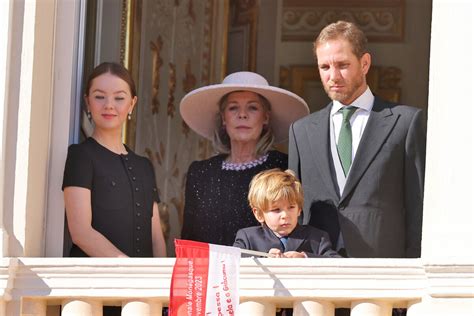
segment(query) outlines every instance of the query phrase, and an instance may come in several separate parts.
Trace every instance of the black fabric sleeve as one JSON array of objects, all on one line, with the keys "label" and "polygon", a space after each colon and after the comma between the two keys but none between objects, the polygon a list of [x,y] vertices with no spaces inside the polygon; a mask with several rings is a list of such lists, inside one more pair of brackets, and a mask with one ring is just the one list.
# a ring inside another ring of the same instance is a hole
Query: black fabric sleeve
[{"label": "black fabric sleeve", "polygon": [[154,203],[155,202],[160,203],[161,200],[160,199],[157,184],[156,186],[156,182],[155,171],[151,162],[149,159],[144,157],[147,167],[150,170],[148,171],[151,176],[153,195],[152,195]]},{"label": "black fabric sleeve", "polygon": [[[259,249],[252,249],[251,244],[250,246],[249,238],[245,230],[246,229],[241,229],[237,232],[235,240],[233,244],[233,247],[237,247],[241,249],[254,250],[259,251]],[[241,253],[241,257],[254,257],[254,255],[249,254],[245,253]]]},{"label": "black fabric sleeve", "polygon": [[92,189],[93,173],[93,166],[91,158],[81,145],[70,145],[68,149],[68,153],[64,171],[64,173],[62,189],[72,186],[83,187],[83,188]]},{"label": "black fabric sleeve", "polygon": [[237,232],[235,240],[233,244],[233,247],[237,247],[243,249],[250,249],[249,245],[248,244],[248,238],[243,229],[241,229]]},{"label": "black fabric sleeve", "polygon": [[193,188],[200,185],[196,176],[196,172],[197,162],[193,161],[188,169],[186,180],[185,195],[185,200],[183,216],[183,224],[181,232],[181,238],[184,239],[193,240],[194,238],[193,224],[194,220],[194,211],[197,207],[196,193]]}]

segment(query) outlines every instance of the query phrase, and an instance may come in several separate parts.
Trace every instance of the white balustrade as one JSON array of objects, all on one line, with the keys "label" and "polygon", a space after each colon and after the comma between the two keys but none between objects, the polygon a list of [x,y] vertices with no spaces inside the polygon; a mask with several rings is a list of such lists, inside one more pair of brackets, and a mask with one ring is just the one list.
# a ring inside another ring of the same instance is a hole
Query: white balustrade
[{"label": "white balustrade", "polygon": [[[273,316],[278,308],[294,307],[294,316],[333,316],[336,308],[351,308],[351,316],[391,316],[392,306],[408,308],[408,316],[443,315],[440,311],[456,310],[456,316],[474,316],[474,265],[464,264],[426,265],[419,259],[303,259],[243,258],[241,262],[239,286],[240,299],[239,315]],[[0,315],[17,316],[59,316],[57,311],[52,312],[50,307],[62,305],[61,316],[102,316],[102,306],[122,306],[122,316],[143,315],[160,315],[163,307],[169,304],[170,283],[175,258],[125,258],[119,259],[101,258],[16,258],[0,260],[0,304]]]}]

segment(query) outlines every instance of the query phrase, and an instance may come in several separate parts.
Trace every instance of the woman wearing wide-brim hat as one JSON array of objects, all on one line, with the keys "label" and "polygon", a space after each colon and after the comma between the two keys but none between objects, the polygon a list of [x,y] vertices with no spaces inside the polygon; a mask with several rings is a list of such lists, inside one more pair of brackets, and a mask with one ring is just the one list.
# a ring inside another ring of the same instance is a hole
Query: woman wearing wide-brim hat
[{"label": "woman wearing wide-brim hat", "polygon": [[287,169],[287,155],[273,149],[273,145],[287,141],[289,125],[310,112],[304,100],[292,92],[276,87],[270,86],[265,78],[253,72],[237,72],[227,76],[222,83],[203,87],[190,92],[181,100],[180,107],[181,116],[190,128],[200,135],[212,141],[218,154],[206,160],[193,162],[189,167],[186,184],[184,217],[181,238],[225,245],[233,245],[237,229],[258,225],[248,204],[247,197],[250,182],[253,176],[266,169],[278,168]]}]

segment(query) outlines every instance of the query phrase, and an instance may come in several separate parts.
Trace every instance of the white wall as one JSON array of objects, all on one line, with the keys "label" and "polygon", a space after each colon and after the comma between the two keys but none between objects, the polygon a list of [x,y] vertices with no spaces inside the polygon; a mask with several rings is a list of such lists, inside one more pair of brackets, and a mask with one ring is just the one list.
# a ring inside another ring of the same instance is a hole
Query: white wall
[{"label": "white wall", "polygon": [[473,161],[474,139],[474,126],[472,119],[474,113],[473,76],[474,4],[471,0],[433,0],[433,14],[430,69],[430,86],[428,121],[426,179],[422,249],[422,257],[426,263],[454,262],[461,263],[467,262],[474,263],[474,204],[473,199],[474,187],[473,183],[474,173]]},{"label": "white wall", "polygon": [[8,103],[7,76],[7,70],[9,62],[9,44],[10,25],[11,3],[3,0],[0,4],[0,258],[7,254],[8,242],[7,233],[4,227],[4,222],[3,218],[4,210],[4,188],[5,154],[5,142],[6,122]]},{"label": "white wall", "polygon": [[12,38],[9,53],[11,57],[7,74],[8,90],[8,114],[6,136],[6,160],[4,213],[5,227],[9,234],[9,256],[38,256],[43,254],[44,240],[43,236],[44,228],[44,213],[46,202],[47,172],[49,161],[49,142],[51,106],[51,64],[53,57],[51,50],[52,45],[53,31],[54,2],[43,2],[39,3],[31,1],[21,2],[12,1]]},{"label": "white wall", "polygon": [[[79,111],[79,101],[81,97],[80,86],[82,70],[83,34],[80,22],[84,20],[85,4],[78,1],[61,1],[57,3],[56,11],[53,52],[55,57],[52,67],[52,110],[48,177],[47,196],[45,227],[45,242],[44,257],[61,257],[63,253],[63,240],[65,220],[65,213],[63,196],[61,188],[64,168],[68,146],[76,133],[73,129],[77,129],[76,116]],[[76,95],[79,90],[79,96]]]},{"label": "white wall", "polygon": [[[49,255],[62,256],[62,234],[64,226],[64,210],[60,186],[69,137],[70,126],[71,92],[75,76],[71,70],[77,65],[73,60],[75,56],[75,38],[74,19],[63,13],[68,12],[74,15],[74,7],[79,1],[2,1],[1,16],[0,64],[4,69],[0,83],[4,90],[0,96],[0,126],[2,130],[0,176],[2,202],[0,228],[4,229],[3,237],[8,236],[8,240],[3,240],[1,256],[44,256],[48,245],[46,234],[51,233],[50,237],[51,245],[56,246],[57,250]],[[49,218],[53,219],[51,223],[47,222]]]}]

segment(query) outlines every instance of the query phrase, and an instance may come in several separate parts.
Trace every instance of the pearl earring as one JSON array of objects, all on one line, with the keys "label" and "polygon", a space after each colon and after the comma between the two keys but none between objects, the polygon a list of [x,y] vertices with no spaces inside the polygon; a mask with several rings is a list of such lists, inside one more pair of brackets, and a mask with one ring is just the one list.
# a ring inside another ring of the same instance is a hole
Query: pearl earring
[{"label": "pearl earring", "polygon": [[131,120],[132,116],[131,117],[132,113],[133,112],[129,112],[128,115],[128,120]]},{"label": "pearl earring", "polygon": [[91,112],[89,111],[88,110],[86,114],[89,120],[93,119],[92,118]]}]

